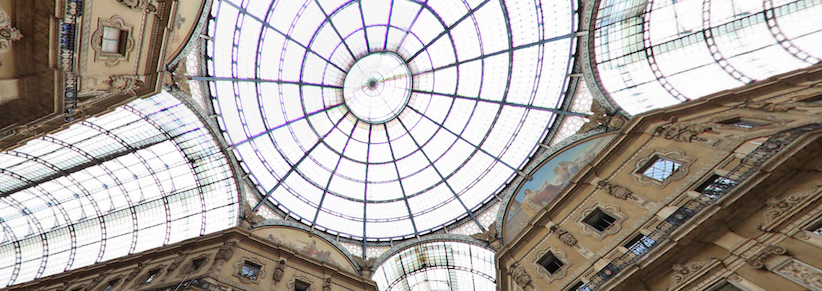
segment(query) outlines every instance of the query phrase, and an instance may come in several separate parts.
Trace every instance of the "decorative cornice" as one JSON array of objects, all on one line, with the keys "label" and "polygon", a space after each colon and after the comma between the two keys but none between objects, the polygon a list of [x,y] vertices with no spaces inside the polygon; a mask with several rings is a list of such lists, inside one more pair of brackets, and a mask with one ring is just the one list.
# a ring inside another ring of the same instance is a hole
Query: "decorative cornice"
[{"label": "decorative cornice", "polygon": [[300,223],[291,221],[275,219],[269,219],[260,222],[251,228],[252,230],[258,228],[269,226],[283,226],[295,228],[308,232],[319,237],[327,242],[331,244],[346,256],[350,263],[357,269],[362,269],[357,263],[352,254],[344,247],[334,240],[329,237],[324,233],[312,229]]}]

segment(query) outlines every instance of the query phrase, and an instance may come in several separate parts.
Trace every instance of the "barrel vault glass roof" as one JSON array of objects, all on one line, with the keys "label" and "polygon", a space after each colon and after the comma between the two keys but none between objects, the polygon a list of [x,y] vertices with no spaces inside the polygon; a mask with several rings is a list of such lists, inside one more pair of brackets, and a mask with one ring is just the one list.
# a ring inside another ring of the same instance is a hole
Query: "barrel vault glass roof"
[{"label": "barrel vault glass roof", "polygon": [[822,0],[711,1],[695,0],[664,1],[644,0],[602,0],[595,24],[595,58],[600,79],[604,88],[625,111],[634,114],[690,100],[818,63],[822,57],[822,22],[814,21],[822,11]]},{"label": "barrel vault glass roof", "polygon": [[375,270],[372,279],[377,282],[379,289],[384,291],[391,290],[496,290],[496,270],[494,264],[494,252],[484,248],[461,242],[426,242],[405,249],[389,258]]},{"label": "barrel vault glass roof", "polygon": [[[563,0],[543,1],[439,0],[435,1],[385,0],[340,1],[324,0],[276,1],[252,0],[216,0],[213,5],[208,29],[207,62],[208,76],[198,79],[208,81],[219,124],[262,201],[255,208],[267,207],[334,235],[355,239],[378,240],[401,239],[431,232],[462,218],[476,219],[475,212],[488,202],[510,180],[535,151],[556,119],[556,109],[563,103],[575,51],[576,1]],[[382,54],[382,61],[367,61],[367,57]],[[400,97],[406,92],[411,94],[406,102]]]},{"label": "barrel vault glass roof", "polygon": [[0,286],[12,285],[142,251],[235,226],[237,219],[237,188],[225,155],[197,117],[184,105],[166,92],[149,98],[137,100],[102,116],[81,121],[62,131],[32,140],[23,146],[0,153],[0,277]]}]

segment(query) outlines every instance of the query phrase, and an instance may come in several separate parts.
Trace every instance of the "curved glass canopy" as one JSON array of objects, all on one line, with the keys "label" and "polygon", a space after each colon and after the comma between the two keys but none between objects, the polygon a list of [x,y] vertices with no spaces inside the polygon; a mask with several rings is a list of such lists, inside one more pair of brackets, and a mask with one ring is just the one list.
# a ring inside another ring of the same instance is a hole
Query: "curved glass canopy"
[{"label": "curved glass canopy", "polygon": [[663,107],[739,86],[818,63],[822,57],[822,21],[807,21],[822,13],[822,3],[818,0],[707,1],[699,0],[662,1],[640,0],[602,0],[595,24],[595,49],[597,68],[603,87],[622,108],[632,114]]},{"label": "curved glass canopy", "polygon": [[194,113],[167,92],[149,98],[136,100],[110,113],[76,123],[68,129],[32,140],[23,146],[0,153],[0,225],[2,232],[0,243],[0,286],[7,286],[86,266],[235,226],[237,219],[237,189],[228,161],[217,144]]},{"label": "curved glass canopy", "polygon": [[525,163],[545,137],[564,98],[575,49],[575,1],[424,1],[396,0],[327,1],[321,0],[279,1],[216,0],[212,7],[207,52],[208,76],[197,79],[208,81],[220,126],[262,200],[255,208],[268,207],[332,234],[355,239],[377,240],[400,239],[431,232],[466,216],[478,223],[474,212],[488,202]]},{"label": "curved glass canopy", "polygon": [[426,242],[405,249],[384,261],[374,272],[372,279],[376,281],[379,289],[384,291],[395,290],[409,291],[414,290],[496,290],[496,270],[494,262],[494,252],[477,246],[461,242]]}]

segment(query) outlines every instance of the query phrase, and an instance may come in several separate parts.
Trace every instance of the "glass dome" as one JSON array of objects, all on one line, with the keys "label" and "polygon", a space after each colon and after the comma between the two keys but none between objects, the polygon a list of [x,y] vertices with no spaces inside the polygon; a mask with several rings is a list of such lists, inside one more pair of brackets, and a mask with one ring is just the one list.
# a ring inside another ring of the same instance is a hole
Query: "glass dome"
[{"label": "glass dome", "polygon": [[539,4],[532,1],[300,1],[257,1],[217,0],[213,5],[208,31],[207,76],[217,119],[226,137],[262,201],[254,208],[267,207],[331,234],[354,239],[381,240],[408,238],[433,231],[467,216],[479,224],[474,213],[491,200],[533,154],[555,120],[556,108],[563,104],[575,47],[575,0]]}]

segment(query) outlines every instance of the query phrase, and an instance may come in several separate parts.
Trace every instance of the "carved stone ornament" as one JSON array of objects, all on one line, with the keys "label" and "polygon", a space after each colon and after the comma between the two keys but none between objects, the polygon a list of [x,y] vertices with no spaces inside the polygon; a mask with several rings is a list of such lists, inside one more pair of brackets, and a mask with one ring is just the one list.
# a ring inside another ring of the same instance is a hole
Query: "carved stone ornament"
[{"label": "carved stone ornament", "polygon": [[627,200],[632,196],[633,192],[628,189],[627,188],[614,183],[610,183],[609,181],[605,180],[601,180],[597,182],[597,187],[603,189],[609,194],[620,199]]},{"label": "carved stone ornament", "polygon": [[482,241],[486,242],[491,248],[498,251],[502,247],[502,243],[497,236],[497,231],[496,222],[494,222],[489,226],[485,232],[469,235],[473,238]]},{"label": "carved stone ornament", "polygon": [[579,244],[577,240],[573,235],[563,228],[560,227],[556,225],[550,227],[550,229],[557,237],[559,239],[568,246],[575,247]]},{"label": "carved stone ornament", "polygon": [[372,271],[371,273],[371,271],[374,264],[376,260],[376,258],[370,258],[364,259],[360,257],[356,256],[352,256],[356,262],[360,267],[361,268],[362,276],[366,278],[371,278]]},{"label": "carved stone ornament", "polygon": [[[573,263],[569,260],[568,260],[565,252],[561,250],[549,246],[548,248],[538,253],[537,254],[536,259],[531,264],[534,269],[537,276],[544,279],[550,283],[550,282],[564,278],[569,268]],[[547,271],[543,266],[539,264],[539,260],[549,253],[549,252],[553,254],[556,259],[564,264],[556,271],[552,274]]]},{"label": "carved stone ornament", "polygon": [[12,27],[12,22],[7,12],[0,7],[0,57],[2,57],[10,50],[12,46],[12,42],[20,40],[23,36],[18,29]]},{"label": "carved stone ornament", "polygon": [[280,259],[275,267],[272,278],[275,284],[282,280],[285,271],[286,261],[285,259]]},{"label": "carved stone ornament", "polygon": [[660,136],[666,139],[684,142],[688,142],[699,141],[703,142],[708,140],[705,138],[700,136],[702,133],[709,132],[713,129],[709,126],[700,124],[690,124],[678,123],[678,118],[674,117],[665,124],[659,126],[655,129],[654,134],[656,136]]},{"label": "carved stone ornament", "polygon": [[765,219],[765,223],[770,223],[774,221],[781,216],[795,207],[811,195],[807,194],[798,194],[783,198],[772,198],[766,201],[767,208],[764,212],[763,215]]},{"label": "carved stone ornament", "polygon": [[[684,152],[679,150],[664,151],[660,150],[655,150],[650,155],[637,161],[631,174],[635,179],[638,184],[646,186],[653,185],[663,188],[673,181],[679,180],[688,175],[689,167],[692,163],[693,159],[686,157]],[[649,163],[655,162],[658,158],[676,162],[680,164],[679,168],[663,180],[661,181],[654,179],[643,174],[643,171],[649,167]]]},{"label": "carved stone ornament", "polygon": [[810,290],[817,291],[822,291],[822,271],[814,267],[791,258],[778,265],[774,270],[774,272],[799,284]]},{"label": "carved stone ornament", "polygon": [[[134,50],[135,44],[135,40],[132,33],[133,29],[133,25],[127,25],[121,17],[116,14],[109,19],[101,19],[98,21],[97,30],[91,35],[91,46],[95,53],[95,61],[104,61],[107,66],[116,66],[122,61],[128,61],[132,51]],[[125,38],[121,38],[127,43],[123,44],[124,50],[122,54],[118,53],[112,53],[104,52],[102,48],[103,38],[103,31],[105,27],[115,28],[120,30],[121,34],[125,34]]]},{"label": "carved stone ornament", "polygon": [[524,289],[531,284],[532,280],[529,274],[525,270],[525,269],[516,262],[511,264],[507,274],[508,274],[513,282],[517,284],[520,288]]},{"label": "carved stone ornament", "polygon": [[245,203],[243,208],[243,212],[241,216],[241,227],[246,229],[250,229],[254,226],[260,222],[265,220],[264,216],[259,215],[257,211],[254,211],[252,207],[246,203]]},{"label": "carved stone ornament", "polygon": [[670,276],[671,280],[672,286],[676,286],[684,282],[688,279],[695,275],[705,264],[701,262],[691,262],[693,263],[681,264],[673,264],[672,269],[673,274]]},{"label": "carved stone ornament", "polygon": [[788,104],[782,104],[764,101],[754,101],[748,98],[747,100],[733,107],[736,108],[746,108],[758,110],[768,112],[778,112],[799,111],[808,111],[803,109],[798,109],[797,106]]},{"label": "carved stone ornament", "polygon": [[156,6],[152,4],[150,0],[117,0],[117,1],[126,6],[132,9],[137,10],[142,10],[148,13],[152,13],[157,11],[157,7]]},{"label": "carved stone ornament", "polygon": [[[581,211],[579,217],[574,221],[580,228],[580,233],[598,238],[600,240],[609,235],[617,233],[621,230],[621,224],[627,216],[621,212],[618,206],[610,204],[604,204],[600,202],[596,202],[594,205]],[[605,212],[616,219],[611,225],[602,231],[597,230],[585,222],[586,218],[598,209]]]},{"label": "carved stone ornament", "polygon": [[209,272],[213,274],[217,274],[220,270],[224,262],[228,261],[233,255],[238,245],[236,241],[226,241],[218,250],[214,257],[214,263],[210,266]]},{"label": "carved stone ornament", "polygon": [[782,255],[786,253],[786,249],[780,246],[766,245],[759,245],[762,247],[758,248],[761,250],[754,255],[747,259],[747,264],[754,268],[765,268],[764,261],[773,255]]},{"label": "carved stone ornament", "polygon": [[185,259],[186,258],[184,254],[179,252],[178,257],[176,257],[174,261],[172,261],[166,269],[167,273],[171,273],[179,267],[180,265]]},{"label": "carved stone ornament", "polygon": [[582,125],[576,133],[584,133],[604,125],[609,128],[616,129],[620,129],[629,121],[625,117],[613,113],[609,114],[606,108],[604,108],[598,100],[594,99],[590,110],[593,113],[587,117],[589,121]]},{"label": "carved stone ornament", "polygon": [[[243,283],[248,284],[252,283],[257,285],[262,280],[260,279],[265,277],[265,266],[262,262],[255,258],[244,257],[243,259],[238,262],[234,264],[233,269],[234,268],[232,275],[237,278]],[[254,279],[241,275],[241,271],[246,262],[252,263],[260,267],[257,274],[256,279]],[[216,258],[214,266],[217,264]]]},{"label": "carved stone ornament", "polygon": [[114,76],[110,77],[110,80],[104,81],[110,85],[108,92],[113,94],[128,95],[136,96],[137,95],[136,91],[145,86],[145,83],[136,76],[130,75],[123,75],[119,76]]},{"label": "carved stone ornament", "polygon": [[325,291],[330,291],[331,289],[331,277],[326,277],[323,282],[322,290]]}]

